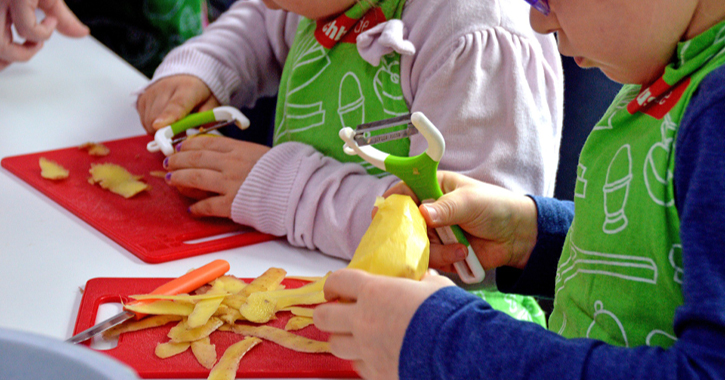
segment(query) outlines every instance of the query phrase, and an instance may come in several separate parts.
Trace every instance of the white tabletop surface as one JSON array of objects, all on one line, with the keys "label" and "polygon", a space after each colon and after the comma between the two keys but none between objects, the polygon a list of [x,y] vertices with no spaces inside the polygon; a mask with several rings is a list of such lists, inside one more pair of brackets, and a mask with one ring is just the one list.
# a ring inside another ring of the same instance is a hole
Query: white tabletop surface
[{"label": "white tabletop surface", "polygon": [[[81,299],[81,289],[89,279],[97,277],[175,277],[215,259],[226,259],[231,265],[230,274],[242,277],[256,277],[271,266],[283,268],[291,275],[318,275],[346,266],[345,262],[312,251],[291,247],[284,239],[158,264],[147,264],[3,168],[0,174],[0,283],[0,328],[19,330],[61,339],[71,337]],[[12,65],[0,72],[0,157],[5,157],[75,146],[88,141],[104,141],[144,134],[134,106],[135,97],[132,93],[146,84],[148,79],[93,38],[69,39],[56,33],[30,62]]]}]

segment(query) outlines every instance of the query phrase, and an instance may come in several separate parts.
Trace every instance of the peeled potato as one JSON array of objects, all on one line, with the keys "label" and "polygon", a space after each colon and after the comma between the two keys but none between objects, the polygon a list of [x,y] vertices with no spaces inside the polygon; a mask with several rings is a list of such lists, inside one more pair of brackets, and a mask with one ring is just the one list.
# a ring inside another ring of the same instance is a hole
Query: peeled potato
[{"label": "peeled potato", "polygon": [[39,160],[39,165],[41,169],[41,176],[46,179],[57,180],[67,178],[69,175],[69,171],[54,161],[49,160],[41,156]]},{"label": "peeled potato", "polygon": [[347,268],[361,269],[371,273],[396,277],[403,277],[419,280],[428,268],[430,243],[427,234],[427,226],[417,206],[409,196],[395,194],[385,199],[379,197],[375,204],[379,209],[365,233],[350,263]]},{"label": "peeled potato", "polygon": [[130,173],[123,167],[115,164],[107,163],[101,164],[92,164],[89,172],[91,176],[89,183],[94,184],[98,183],[101,187],[126,198],[129,198],[149,188],[147,184],[139,181],[143,176],[136,176]]}]

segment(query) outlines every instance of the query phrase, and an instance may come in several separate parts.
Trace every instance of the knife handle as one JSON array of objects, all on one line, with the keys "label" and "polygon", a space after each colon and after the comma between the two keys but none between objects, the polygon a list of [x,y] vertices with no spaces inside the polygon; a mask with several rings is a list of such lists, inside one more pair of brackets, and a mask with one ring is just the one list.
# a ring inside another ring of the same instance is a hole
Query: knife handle
[{"label": "knife handle", "polygon": [[[230,268],[230,264],[224,260],[216,260],[166,283],[155,289],[149,294],[166,295],[175,295],[190,292],[204,285],[225,274]],[[128,304],[135,305],[148,303],[156,301],[152,299],[142,300],[134,301]],[[145,314],[136,313],[135,319],[140,319],[146,316]]]}]

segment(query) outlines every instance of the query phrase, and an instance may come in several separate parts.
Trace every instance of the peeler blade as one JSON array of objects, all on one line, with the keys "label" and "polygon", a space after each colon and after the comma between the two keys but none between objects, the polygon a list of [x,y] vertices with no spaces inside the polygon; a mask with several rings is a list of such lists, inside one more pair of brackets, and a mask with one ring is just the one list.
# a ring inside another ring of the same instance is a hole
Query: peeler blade
[{"label": "peeler blade", "polygon": [[[410,120],[412,114],[406,114],[400,116],[368,123],[358,125],[355,130],[355,133],[353,137],[354,141],[360,146],[370,145],[404,138],[418,133],[418,130],[413,125]],[[376,135],[372,136],[370,132],[384,129],[401,125],[406,124],[406,129]]]}]

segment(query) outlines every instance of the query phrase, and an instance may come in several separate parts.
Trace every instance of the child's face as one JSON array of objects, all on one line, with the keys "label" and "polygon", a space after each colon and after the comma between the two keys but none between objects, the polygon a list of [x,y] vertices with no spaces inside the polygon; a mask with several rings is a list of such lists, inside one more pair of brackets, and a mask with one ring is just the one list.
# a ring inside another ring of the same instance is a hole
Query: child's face
[{"label": "child's face", "polygon": [[532,8],[530,19],[532,27],[539,33],[557,32],[560,53],[574,58],[577,64],[582,67],[598,67],[611,79],[620,83],[649,84],[660,76],[675,52],[677,43],[682,40],[693,37],[688,35],[699,0],[549,0],[550,12],[547,16]]},{"label": "child's face", "polygon": [[271,9],[282,9],[305,17],[313,20],[324,19],[341,13],[351,7],[358,0],[262,0],[267,7]]}]

